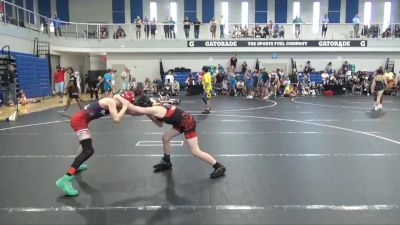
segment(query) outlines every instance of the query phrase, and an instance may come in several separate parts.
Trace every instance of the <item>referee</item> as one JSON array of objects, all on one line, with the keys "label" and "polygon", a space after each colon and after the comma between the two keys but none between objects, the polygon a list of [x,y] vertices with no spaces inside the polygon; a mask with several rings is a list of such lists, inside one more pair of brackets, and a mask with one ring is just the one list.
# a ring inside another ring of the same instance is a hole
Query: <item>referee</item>
[{"label": "referee", "polygon": [[203,77],[202,83],[203,89],[204,90],[202,96],[202,98],[205,104],[206,104],[206,109],[201,113],[204,114],[209,114],[211,109],[210,107],[212,94],[212,84],[211,75],[209,71],[208,72],[209,68],[204,66],[202,69]]}]

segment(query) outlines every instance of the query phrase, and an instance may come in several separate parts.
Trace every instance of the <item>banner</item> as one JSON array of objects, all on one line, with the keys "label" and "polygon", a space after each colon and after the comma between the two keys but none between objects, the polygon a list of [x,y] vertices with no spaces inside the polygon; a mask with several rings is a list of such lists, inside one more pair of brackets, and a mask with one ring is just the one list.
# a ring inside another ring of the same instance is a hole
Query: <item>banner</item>
[{"label": "banner", "polygon": [[336,40],[318,41],[314,40],[306,41],[280,41],[276,40],[272,41],[262,41],[254,40],[250,41],[238,40],[240,41],[232,40],[221,40],[217,41],[187,41],[187,47],[215,47],[213,48],[222,47],[229,47],[227,48],[234,47],[340,47],[338,48],[347,47],[367,47],[367,41],[363,40]]}]

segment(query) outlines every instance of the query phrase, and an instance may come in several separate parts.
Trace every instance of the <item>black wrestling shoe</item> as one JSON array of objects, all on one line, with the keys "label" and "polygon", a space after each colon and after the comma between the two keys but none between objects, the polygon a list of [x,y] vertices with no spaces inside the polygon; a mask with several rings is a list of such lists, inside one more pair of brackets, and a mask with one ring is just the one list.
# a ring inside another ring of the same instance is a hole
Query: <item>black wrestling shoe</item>
[{"label": "black wrestling shoe", "polygon": [[160,162],[160,163],[157,164],[153,166],[154,170],[154,172],[157,172],[164,171],[172,169],[172,164],[171,162],[167,162],[162,158]]},{"label": "black wrestling shoe", "polygon": [[217,168],[210,174],[210,178],[212,179],[220,177],[225,175],[226,168],[223,166],[221,166]]}]

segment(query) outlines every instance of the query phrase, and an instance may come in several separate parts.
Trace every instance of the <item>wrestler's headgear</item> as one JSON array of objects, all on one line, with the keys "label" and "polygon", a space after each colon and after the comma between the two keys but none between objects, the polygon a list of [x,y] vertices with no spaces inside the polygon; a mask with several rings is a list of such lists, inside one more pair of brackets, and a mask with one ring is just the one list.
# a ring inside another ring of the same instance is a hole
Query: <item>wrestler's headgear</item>
[{"label": "wrestler's headgear", "polygon": [[129,91],[124,91],[126,92],[121,93],[121,97],[122,97],[131,103],[133,103],[135,99],[135,96],[133,92]]}]

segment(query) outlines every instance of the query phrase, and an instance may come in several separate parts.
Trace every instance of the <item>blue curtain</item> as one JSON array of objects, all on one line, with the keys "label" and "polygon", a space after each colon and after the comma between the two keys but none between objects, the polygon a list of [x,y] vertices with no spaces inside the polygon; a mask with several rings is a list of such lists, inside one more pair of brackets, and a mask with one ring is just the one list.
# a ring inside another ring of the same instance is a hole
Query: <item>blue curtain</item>
[{"label": "blue curtain", "polygon": [[143,18],[143,0],[130,0],[130,4],[131,10],[130,8],[131,14],[131,22],[135,22],[134,21],[138,15],[142,20]]},{"label": "blue curtain", "polygon": [[341,0],[329,0],[328,9],[328,16],[330,23],[340,23],[340,14],[341,4]]},{"label": "blue curtain", "polygon": [[112,9],[113,23],[125,23],[125,1],[123,0],[112,0]]},{"label": "blue curtain", "polygon": [[[39,0],[38,3],[38,8],[39,12],[38,13],[43,16],[45,16],[49,18],[51,18],[51,11],[50,4],[50,0]],[[41,22],[43,22],[43,18],[41,18]]]},{"label": "blue curtain", "polygon": [[288,4],[287,0],[275,0],[275,23],[287,23],[287,16]]},{"label": "blue curtain", "polygon": [[255,22],[258,23],[264,23],[267,21],[268,11],[268,0],[255,0]]},{"label": "blue curtain", "polygon": [[56,0],[56,8],[58,16],[59,16],[62,21],[69,21],[69,0]]},{"label": "blue curtain", "polygon": [[354,16],[358,13],[358,10],[359,0],[346,0],[346,23],[352,23],[352,20]]},{"label": "blue curtain", "polygon": [[184,3],[184,16],[189,18],[189,20],[194,21],[197,17],[197,1],[195,0],[185,0]]},{"label": "blue curtain", "polygon": [[202,3],[202,22],[205,23],[209,23],[214,16],[214,0],[203,0]]}]

